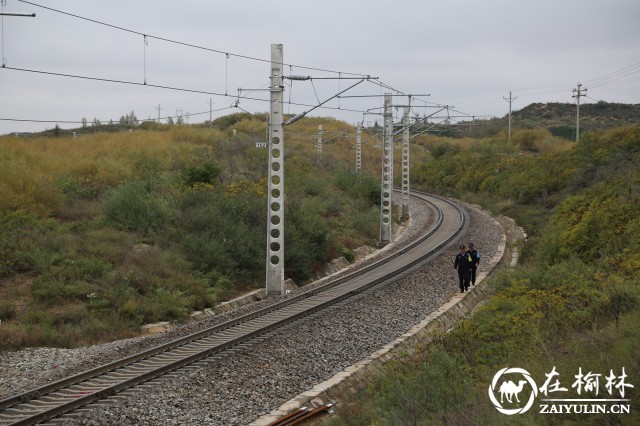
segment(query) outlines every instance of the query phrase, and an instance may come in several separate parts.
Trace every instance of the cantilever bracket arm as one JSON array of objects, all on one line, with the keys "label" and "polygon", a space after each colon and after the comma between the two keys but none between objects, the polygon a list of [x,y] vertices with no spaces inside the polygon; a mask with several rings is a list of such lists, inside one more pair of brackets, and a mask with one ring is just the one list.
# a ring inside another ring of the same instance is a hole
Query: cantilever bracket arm
[{"label": "cantilever bracket arm", "polygon": [[293,117],[283,124],[286,126],[292,124],[297,121],[303,118],[310,112],[318,108],[326,103],[331,100],[337,97],[341,94],[351,89],[364,81],[369,79],[369,77],[364,77],[354,84],[336,94],[322,102],[310,109]]},{"label": "cantilever bracket arm", "polygon": [[23,17],[36,17],[36,15],[35,13],[27,14],[9,13],[0,13],[0,16],[4,16]]}]

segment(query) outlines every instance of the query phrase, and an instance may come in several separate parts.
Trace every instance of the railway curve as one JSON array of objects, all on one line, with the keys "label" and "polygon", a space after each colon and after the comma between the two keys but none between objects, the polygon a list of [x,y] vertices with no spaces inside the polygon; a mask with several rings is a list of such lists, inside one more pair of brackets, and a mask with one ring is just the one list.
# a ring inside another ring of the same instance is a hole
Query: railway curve
[{"label": "railway curve", "polygon": [[33,424],[51,419],[96,401],[110,397],[117,393],[213,355],[243,344],[303,317],[307,316],[382,284],[397,280],[411,271],[421,267],[428,259],[446,248],[462,231],[466,223],[463,210],[447,200],[414,192],[415,197],[426,198],[438,215],[438,221],[425,235],[382,261],[273,305],[195,334],[178,339],[170,343],[118,361],[0,401],[0,424]]}]

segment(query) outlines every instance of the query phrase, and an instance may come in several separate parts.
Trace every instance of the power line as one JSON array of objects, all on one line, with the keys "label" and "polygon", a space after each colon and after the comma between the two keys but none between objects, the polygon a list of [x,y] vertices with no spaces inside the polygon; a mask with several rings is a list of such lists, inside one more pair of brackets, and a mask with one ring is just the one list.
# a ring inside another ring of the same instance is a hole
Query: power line
[{"label": "power line", "polygon": [[[121,80],[84,76],[27,69],[11,67],[4,67],[5,63],[3,57],[3,68],[11,69],[20,71],[91,80],[134,85],[143,85],[151,87],[173,90],[222,96],[229,96],[227,89],[228,67],[228,58],[232,56],[264,62],[269,62],[269,61],[244,55],[235,54],[177,41],[161,37],[149,35],[136,31],[103,22],[62,11],[23,0],[17,0],[19,1],[52,11],[112,28],[143,36],[144,44],[145,48],[144,53],[144,76],[143,83]],[[225,92],[224,94],[199,90],[187,89],[163,85],[148,84],[146,77],[146,54],[147,38],[153,38],[164,41],[194,48],[225,54],[227,60],[227,64],[225,68]],[[299,65],[287,64],[290,68],[294,66],[299,68],[327,72],[331,72],[338,73],[340,79],[346,79],[359,78],[363,79],[376,78],[368,75],[330,70],[303,66]],[[269,100],[264,99],[244,97],[238,94],[237,99],[247,99],[267,102]],[[289,105],[313,106],[308,104],[293,103],[289,100]],[[362,77],[342,77],[342,74],[353,75],[357,75]],[[337,109],[354,112],[360,112],[362,111],[338,108]],[[324,103],[314,106],[313,109],[320,107]],[[238,102],[236,102],[236,107],[246,111],[238,106]],[[326,109],[336,109],[329,107],[322,107]],[[327,79],[320,77],[316,77],[316,79]]]},{"label": "power line", "polygon": [[598,87],[609,84],[612,82],[636,73],[640,72],[640,63],[636,63],[619,70],[591,80],[585,83],[586,84],[593,88]]},{"label": "power line", "polygon": [[[267,63],[272,62],[269,60],[250,56],[206,47],[167,38],[148,34],[138,31],[112,24],[78,15],[24,0],[17,0],[20,2],[61,14],[118,30],[141,36],[145,38],[150,38],[178,45],[225,55],[244,59]],[[339,74],[344,74],[363,77],[368,76],[365,74],[333,70],[285,63],[284,65],[304,69]]]},{"label": "power line", "polygon": [[83,122],[81,121],[58,120],[47,120],[25,119],[3,118],[0,118],[0,121],[22,122],[41,123],[52,123],[73,124],[79,124]]},{"label": "power line", "polygon": [[[226,55],[227,61],[230,56],[245,59],[269,63],[269,60],[220,50],[152,35],[93,19],[66,12],[25,0],[17,0],[23,3],[82,20],[140,36],[145,40],[151,38],[170,43]],[[208,91],[188,89],[163,85],[147,84],[146,79],[146,56],[145,58],[144,83],[137,82],[66,74],[7,67],[7,69],[44,74],[77,78],[99,81],[133,85],[142,85],[157,88],[218,96],[236,97],[228,94],[226,81],[227,77],[227,69],[225,69],[225,94]],[[640,63],[629,66],[613,73],[592,80],[588,87],[592,88],[616,83],[635,74],[640,72]],[[339,79],[358,78],[361,77],[342,77],[342,75],[365,76],[365,74],[361,74],[288,64],[283,64],[293,67],[337,74]],[[366,79],[377,86],[396,92],[400,95],[408,96],[401,91],[384,82]],[[349,112],[364,112],[356,109],[347,109],[339,107],[321,106],[322,109],[337,110]],[[237,99],[253,100],[267,103],[269,100],[238,95]],[[519,96],[531,96],[549,93],[556,93],[556,91],[543,93],[523,94],[518,91]],[[293,102],[289,101],[289,105],[295,105],[309,107],[314,105]],[[498,102],[499,98],[490,102]],[[427,101],[415,98],[421,102]],[[339,99],[346,98],[338,95]],[[315,79],[322,79],[322,77],[315,77]],[[523,89],[523,91],[536,89]],[[553,86],[545,86],[540,89]],[[316,92],[316,98],[319,100]]]},{"label": "power line", "polygon": [[[268,102],[266,99],[237,95],[237,96],[226,95],[221,93],[162,85],[158,85],[122,80],[61,73],[13,67],[3,67],[3,69],[24,72],[62,77],[82,79],[112,83],[151,87],[156,88],[194,93],[213,95],[238,99]],[[307,104],[303,103],[289,102],[290,105],[308,107],[312,107],[312,109],[298,115],[304,116],[311,111],[318,108],[325,109],[359,113],[365,113],[365,111],[354,109],[330,107],[322,105],[334,97],[332,97],[317,105]],[[42,120],[20,119],[3,119],[7,121],[42,122],[71,123],[79,123],[71,120]],[[233,106],[210,111],[208,112],[219,111],[234,107],[240,109],[245,112],[250,113],[238,105],[238,101],[236,101]],[[344,92],[365,80],[360,78],[360,81],[346,89],[342,92]],[[207,114],[206,110],[205,112],[195,113],[190,115]],[[158,114],[160,113],[158,105]],[[158,120],[163,119],[160,116]],[[250,92],[256,91],[252,89]],[[296,120],[303,117],[298,117]]]},{"label": "power line", "polygon": [[[57,13],[103,26],[141,36],[143,37],[144,51],[144,58],[143,83],[138,82],[106,78],[93,77],[63,73],[59,73],[14,67],[7,67],[7,69],[12,69],[18,71],[91,80],[132,85],[142,85],[151,87],[220,96],[228,96],[227,80],[228,78],[228,61],[231,56],[263,62],[271,62],[264,59],[237,54],[209,48],[162,37],[151,35],[138,31],[90,18],[85,17],[75,14],[24,0],[17,0],[23,3],[28,4]],[[148,42],[148,38],[152,38],[170,43],[213,52],[225,55],[227,62],[225,69],[225,94],[201,90],[188,89],[165,85],[149,84],[146,77],[146,47]],[[351,79],[360,78],[360,81],[374,79],[378,78],[369,75],[312,67],[290,64],[282,64],[303,69],[337,73],[339,79]],[[338,104],[338,108],[324,107],[322,108],[354,112],[361,112],[363,111],[342,108]],[[266,102],[266,99],[249,98],[238,95],[238,99],[248,99]],[[321,106],[333,97],[328,99],[324,102],[320,102],[316,92],[319,105],[313,106],[312,110]],[[380,83],[380,86],[389,88],[401,94],[401,92],[384,83]],[[348,75],[360,77],[343,77],[343,74]],[[296,105],[296,103],[289,101],[289,105]],[[327,79],[323,77],[314,77],[317,79]],[[311,106],[308,105],[297,103],[297,105]],[[302,116],[306,115],[310,110],[303,114]],[[315,85],[313,88],[315,93]]]},{"label": "power line", "polygon": [[[0,121],[22,122],[41,123],[47,123],[70,124],[82,124],[82,121],[72,120],[50,120],[28,119],[6,118],[0,118]],[[215,109],[194,113],[189,113],[190,116],[209,114],[211,112],[217,112],[238,107],[233,105],[231,106]],[[156,120],[160,121],[165,120],[172,118],[172,119],[177,117],[177,115],[169,115],[167,116],[159,116]],[[117,121],[113,119],[104,120],[103,119],[98,120],[101,122]],[[154,109],[158,109],[159,105]]]},{"label": "power line", "polygon": [[[71,74],[31,69],[6,66],[2,69],[46,75],[62,77],[82,79],[87,80],[129,85],[140,86],[193,93],[247,100],[263,102],[269,102],[269,99],[258,98],[239,95],[227,95],[217,92],[194,89],[190,89],[172,86],[152,84],[147,83],[98,77]],[[337,110],[349,112],[363,113],[367,111],[355,109],[340,108],[327,106],[321,106],[320,108],[324,109]],[[292,105],[306,107],[317,107],[317,105],[293,102],[288,102]]]},{"label": "power line", "polygon": [[[615,83],[619,80],[634,74],[640,72],[640,62],[589,81],[586,84],[593,88]],[[513,93],[521,97],[528,97],[566,92],[566,86],[572,83],[565,83],[513,90]],[[461,104],[468,107],[477,106],[498,102],[501,95],[495,94],[484,97]],[[557,88],[559,90],[541,90],[544,89],[552,89]],[[533,92],[534,93],[527,93],[525,92]]]},{"label": "power line", "polygon": [[591,83],[589,85],[592,89],[596,87],[600,87],[609,85],[632,75],[640,72],[640,64],[636,64],[616,72],[596,79]]}]

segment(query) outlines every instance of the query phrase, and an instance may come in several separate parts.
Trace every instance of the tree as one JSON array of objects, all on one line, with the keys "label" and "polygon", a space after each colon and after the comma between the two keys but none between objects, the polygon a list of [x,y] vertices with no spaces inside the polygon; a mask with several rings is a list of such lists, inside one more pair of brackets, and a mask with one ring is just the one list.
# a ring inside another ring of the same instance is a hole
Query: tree
[{"label": "tree", "polygon": [[134,111],[131,111],[130,114],[127,115],[126,120],[127,125],[132,126],[137,126],[139,123]]},{"label": "tree", "polygon": [[82,123],[82,127],[85,128],[87,127],[87,120],[84,116],[81,121]]}]

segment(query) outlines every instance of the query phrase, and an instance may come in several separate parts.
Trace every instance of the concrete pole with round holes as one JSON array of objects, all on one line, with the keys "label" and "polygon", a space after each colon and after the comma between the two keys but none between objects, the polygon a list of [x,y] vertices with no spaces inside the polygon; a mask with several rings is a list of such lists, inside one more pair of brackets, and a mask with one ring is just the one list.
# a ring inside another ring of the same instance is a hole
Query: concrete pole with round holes
[{"label": "concrete pole with round holes", "polygon": [[284,294],[284,164],[283,101],[283,44],[271,44],[271,50],[270,112],[269,119],[269,136],[268,145],[269,149],[268,214],[268,223],[266,269],[266,295],[279,295]]},{"label": "concrete pole with round holes", "polygon": [[385,93],[384,100],[384,117],[382,157],[381,205],[380,228],[380,246],[383,246],[391,242],[392,203],[393,183],[393,134],[392,97],[392,93]]},{"label": "concrete pole with round holes", "polygon": [[317,154],[316,161],[318,166],[321,166],[322,164],[323,134],[323,129],[322,125],[318,125],[317,140]]},{"label": "concrete pole with round holes", "polygon": [[403,221],[409,220],[409,145],[409,112],[410,108],[406,107],[404,110],[402,126],[403,124],[402,154],[402,185],[401,189],[402,195],[402,210],[401,217]]},{"label": "concrete pole with round holes", "polygon": [[359,123],[357,124],[356,133],[356,163],[355,167],[356,169],[356,173],[360,173],[362,164],[361,145],[361,124]]}]

